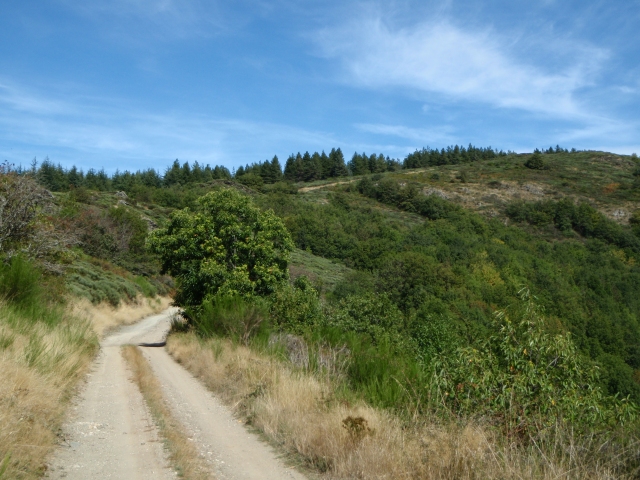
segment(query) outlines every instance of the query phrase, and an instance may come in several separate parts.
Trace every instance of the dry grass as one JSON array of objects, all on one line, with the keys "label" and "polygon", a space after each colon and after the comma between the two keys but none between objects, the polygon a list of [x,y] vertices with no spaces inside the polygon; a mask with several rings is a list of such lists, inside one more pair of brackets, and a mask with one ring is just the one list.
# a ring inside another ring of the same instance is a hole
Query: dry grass
[{"label": "dry grass", "polygon": [[57,434],[64,418],[64,413],[78,380],[86,373],[98,349],[98,336],[121,324],[130,323],[166,308],[171,299],[163,298],[156,301],[143,299],[136,304],[124,305],[117,309],[103,305],[94,306],[83,300],[77,302],[65,312],[60,311],[60,322],[52,326],[30,319],[22,318],[13,310],[0,303],[0,472],[6,457],[10,455],[6,472],[0,476],[4,479],[23,479],[40,478],[45,468],[45,458],[58,442]]},{"label": "dry grass", "polygon": [[65,317],[60,324],[52,327],[18,318],[14,312],[0,305],[0,463],[10,455],[4,478],[15,479],[40,478],[45,468],[44,459],[57,443],[57,433],[62,422],[65,407],[72,393],[77,380],[85,374],[97,350],[98,342],[87,322],[71,316]]},{"label": "dry grass", "polygon": [[176,470],[183,478],[196,480],[212,478],[204,462],[200,457],[196,447],[189,440],[181,425],[174,417],[164,401],[160,384],[153,373],[148,362],[137,347],[129,345],[123,347],[122,352],[125,359],[133,372],[133,378],[138,386],[165,441],[169,454],[170,459]]},{"label": "dry grass", "polygon": [[172,299],[169,297],[158,297],[151,299],[140,296],[132,303],[122,303],[116,308],[107,303],[96,305],[92,304],[89,300],[82,298],[73,301],[72,308],[73,313],[79,316],[90,320],[94,330],[99,337],[102,338],[111,331],[123,325],[128,325],[148,316],[153,315],[165,310],[170,306]]},{"label": "dry grass", "polygon": [[233,408],[238,416],[260,430],[286,451],[302,456],[309,466],[324,473],[325,478],[392,479],[529,479],[600,479],[621,478],[614,475],[615,459],[621,452],[611,452],[607,458],[601,451],[615,447],[597,439],[571,439],[566,432],[558,431],[545,440],[545,445],[533,445],[527,448],[511,445],[482,425],[451,421],[445,424],[434,420],[417,417],[410,421],[361,403],[349,404],[336,398],[336,387],[330,380],[305,373],[271,357],[221,339],[202,341],[192,334],[173,334],[168,341],[168,350],[173,356]]}]

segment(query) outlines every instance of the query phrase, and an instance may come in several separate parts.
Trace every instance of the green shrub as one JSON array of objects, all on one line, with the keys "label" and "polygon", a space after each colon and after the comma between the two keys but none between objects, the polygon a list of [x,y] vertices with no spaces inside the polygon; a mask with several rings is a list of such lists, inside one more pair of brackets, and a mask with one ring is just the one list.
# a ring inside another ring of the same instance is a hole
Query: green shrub
[{"label": "green shrub", "polygon": [[367,337],[374,345],[383,342],[390,342],[399,348],[410,347],[411,341],[401,334],[405,325],[405,317],[395,304],[384,294],[379,295],[368,293],[360,296],[350,296],[340,301],[337,307],[329,312],[325,320],[326,324],[346,332],[350,332]]},{"label": "green shrub", "polygon": [[495,315],[494,334],[478,348],[468,347],[460,348],[453,354],[440,356],[434,363],[433,398],[449,411],[471,417],[491,417],[503,427],[509,435],[528,436],[564,421],[579,429],[606,428],[636,420],[638,411],[634,404],[606,396],[599,387],[599,374],[594,365],[581,356],[569,334],[551,334],[540,312],[527,291],[523,291],[523,305],[518,320],[512,320],[504,311]]},{"label": "green shrub", "polygon": [[142,293],[145,297],[152,298],[156,296],[158,292],[156,287],[148,281],[148,279],[142,276],[135,276],[134,282],[139,288]]},{"label": "green shrub", "polygon": [[244,185],[256,189],[260,189],[264,185],[264,181],[262,177],[256,174],[250,173],[239,176],[235,180]]},{"label": "green shrub", "polygon": [[382,338],[374,345],[366,335],[347,334],[342,337],[350,353],[347,369],[348,380],[351,387],[362,395],[371,404],[385,408],[396,408],[403,411],[409,406],[413,409],[422,402],[416,395],[420,385],[428,381],[424,370],[414,356],[408,351],[399,348],[388,338]]},{"label": "green shrub", "polygon": [[75,202],[87,204],[90,203],[92,195],[85,187],[76,187],[78,188],[73,188],[69,191],[68,198]]},{"label": "green shrub", "polygon": [[257,298],[249,299],[236,295],[234,296],[219,296],[209,297],[199,306],[186,308],[186,313],[197,333],[205,339],[216,335],[221,336],[228,336],[247,345],[250,339],[268,326],[269,312],[265,301]]},{"label": "green shrub", "polygon": [[271,301],[270,313],[275,325],[282,329],[296,333],[301,333],[305,331],[309,328],[319,324],[322,320],[322,310],[319,299],[318,293],[309,282],[306,277],[298,277],[292,286],[287,285],[282,287],[272,296]]},{"label": "green shrub", "polygon": [[452,354],[456,347],[461,343],[459,339],[454,325],[451,319],[444,315],[435,313],[425,305],[418,310],[413,320],[410,330],[411,335],[417,345],[418,357],[423,363],[427,364],[439,355],[445,355]]},{"label": "green shrub", "polygon": [[542,156],[539,152],[535,152],[528,158],[524,164],[526,168],[537,170],[543,170],[547,168],[547,166]]},{"label": "green shrub", "polygon": [[14,304],[23,306],[33,304],[37,302],[41,294],[41,286],[42,276],[38,269],[26,260],[20,256],[14,256],[8,264],[0,266],[0,294],[8,301]]}]

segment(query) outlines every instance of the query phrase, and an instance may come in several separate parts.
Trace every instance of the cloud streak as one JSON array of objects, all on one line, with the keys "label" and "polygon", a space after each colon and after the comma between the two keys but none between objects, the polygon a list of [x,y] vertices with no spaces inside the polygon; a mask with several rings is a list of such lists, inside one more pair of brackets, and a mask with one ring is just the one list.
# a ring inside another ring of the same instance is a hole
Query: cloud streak
[{"label": "cloud streak", "polygon": [[577,99],[577,91],[590,85],[608,55],[603,49],[575,45],[569,53],[573,58],[572,63],[559,71],[548,72],[541,68],[515,59],[507,42],[490,30],[475,32],[462,29],[445,20],[417,24],[409,28],[392,28],[377,17],[370,17],[340,26],[321,30],[316,37],[324,57],[339,60],[344,66],[347,81],[358,86],[373,88],[396,87],[426,94],[444,95],[447,99],[485,103],[495,107],[521,110],[566,119],[587,118],[589,114]]},{"label": "cloud streak", "polygon": [[453,143],[457,140],[452,134],[452,127],[446,126],[431,128],[414,128],[401,125],[375,124],[358,124],[355,126],[362,131],[379,135],[398,137],[409,140],[419,142],[422,148],[424,142],[435,144]]},{"label": "cloud streak", "polygon": [[106,18],[114,29],[108,32],[109,36],[121,43],[129,44],[136,38],[156,41],[205,37],[233,32],[238,26],[238,18],[229,14],[228,9],[223,8],[224,4],[218,1],[193,0],[96,0],[89,2],[79,2],[75,0],[58,0],[69,9],[95,21],[101,27]]},{"label": "cloud streak", "polygon": [[53,100],[3,82],[0,86],[0,144],[4,145],[3,157],[15,163],[24,163],[34,156],[50,155],[54,161],[86,168],[102,165],[108,170],[114,170],[116,165],[130,169],[164,166],[174,158],[221,164],[231,167],[264,159],[277,152],[283,143],[302,148],[323,148],[337,143],[330,134],[282,124],[229,118],[218,118],[175,111],[167,112],[149,112],[137,110],[125,102],[112,99],[69,98],[65,101]]}]

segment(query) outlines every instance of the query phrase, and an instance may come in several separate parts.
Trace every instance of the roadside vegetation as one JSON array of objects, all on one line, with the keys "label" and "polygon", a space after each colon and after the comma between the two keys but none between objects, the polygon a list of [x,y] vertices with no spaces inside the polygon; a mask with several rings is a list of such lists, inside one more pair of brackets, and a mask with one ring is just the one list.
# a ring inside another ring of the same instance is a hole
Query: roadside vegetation
[{"label": "roadside vegetation", "polygon": [[[69,203],[54,196],[37,184],[32,176],[19,174],[5,165],[0,171],[0,346],[0,477],[10,479],[38,479],[46,472],[46,457],[57,444],[64,442],[60,430],[69,401],[76,391],[75,386],[87,371],[98,350],[98,337],[119,323],[131,322],[167,306],[168,300],[157,297],[156,293],[167,292],[170,287],[158,280],[128,271],[106,259],[91,257],[80,231],[69,226]],[[114,305],[120,308],[114,313]]]},{"label": "roadside vegetation", "polygon": [[74,385],[87,370],[98,348],[98,341],[89,321],[70,315],[63,304],[53,300],[49,295],[61,287],[50,282],[43,283],[41,273],[28,262],[20,257],[14,257],[9,265],[4,267],[0,273],[0,287],[3,299],[0,304],[0,454],[7,461],[3,478],[18,479],[39,478],[44,472],[43,458],[59,440],[57,436],[64,410],[74,391]]},{"label": "roadside vegetation", "polygon": [[[376,283],[386,279],[372,274],[371,286],[342,296],[339,301],[323,301],[314,286],[302,275],[291,284],[286,282],[286,263],[294,243],[284,223],[270,211],[260,211],[249,198],[232,189],[223,189],[204,196],[194,211],[186,210],[173,216],[167,227],[151,234],[150,247],[162,257],[165,270],[177,279],[177,292],[191,333],[170,342],[170,349],[179,360],[225,396],[249,422],[313,466],[341,478],[395,478],[399,467],[407,478],[451,476],[452,465],[425,460],[426,449],[418,447],[427,430],[438,427],[449,433],[458,426],[475,429],[484,442],[485,454],[471,460],[464,448],[448,456],[459,469],[452,476],[467,478],[537,477],[541,478],[634,477],[638,472],[637,445],[638,408],[628,395],[623,398],[608,394],[595,364],[580,353],[570,333],[549,322],[527,289],[520,288],[510,309],[494,312],[475,342],[466,341],[448,311],[438,312],[422,303],[431,294],[427,288],[438,280],[438,261],[416,253],[391,260],[388,284],[376,291]],[[415,196],[416,212],[442,220],[464,212],[436,198]],[[494,288],[502,277],[488,261],[485,250],[480,274],[493,279]],[[310,235],[312,239],[329,242],[336,236]],[[469,219],[478,236],[481,218]],[[251,354],[263,358],[254,362],[271,367],[251,366]],[[232,343],[251,347],[239,355]],[[415,445],[415,458],[407,456],[407,445]],[[372,461],[384,451],[387,460],[382,463]],[[372,452],[361,450],[363,444],[375,444]],[[365,442],[365,437],[378,435],[378,439]],[[428,281],[410,275],[428,275]],[[503,294],[510,295],[502,279]],[[376,261],[370,254],[362,261]],[[220,361],[226,348],[230,353]],[[355,188],[363,189],[364,179]]]},{"label": "roadside vegetation", "polygon": [[[48,228],[58,231],[69,247],[47,257],[28,257],[57,277],[63,288],[91,302],[117,305],[171,291],[186,320],[168,342],[171,353],[237,408],[238,414],[312,467],[341,478],[390,478],[633,478],[639,474],[638,407],[640,400],[640,310],[639,215],[640,187],[637,157],[551,148],[524,155],[471,146],[420,150],[401,160],[357,153],[347,162],[341,152],[291,155],[282,168],[277,158],[230,172],[223,168],[175,162],[162,175],[155,171],[105,173],[66,170],[47,161],[15,177],[36,179],[54,194],[44,195],[56,210]],[[12,247],[5,250],[7,263],[14,256]]]},{"label": "roadside vegetation", "polygon": [[[530,437],[523,432],[513,436],[505,435],[497,424],[478,415],[474,418],[461,415],[428,413],[427,409],[388,410],[372,407],[348,390],[344,383],[346,361],[338,357],[336,363],[329,364],[332,353],[328,346],[311,348],[292,337],[284,337],[291,351],[282,346],[268,348],[254,344],[248,347],[223,337],[201,338],[192,332],[170,335],[167,346],[170,353],[233,409],[238,417],[261,432],[273,443],[290,455],[290,461],[322,473],[328,478],[477,479],[532,478],[545,479],[588,479],[637,478],[637,439],[623,428],[587,433],[575,431],[561,420]],[[294,352],[323,359],[324,368],[298,366]]]}]

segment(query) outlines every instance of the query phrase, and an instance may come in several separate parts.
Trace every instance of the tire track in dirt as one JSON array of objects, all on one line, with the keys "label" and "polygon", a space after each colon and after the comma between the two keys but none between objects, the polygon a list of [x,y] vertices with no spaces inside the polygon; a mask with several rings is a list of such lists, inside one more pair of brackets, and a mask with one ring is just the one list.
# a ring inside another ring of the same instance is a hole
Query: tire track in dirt
[{"label": "tire track in dirt", "polygon": [[[171,309],[161,314],[149,317],[136,324],[124,328],[106,338],[95,367],[80,395],[70,419],[64,428],[65,440],[50,461],[47,478],[66,479],[112,478],[117,479],[174,479],[177,475],[170,468],[159,436],[140,393],[129,379],[130,375],[121,356],[120,345],[163,342],[170,327]],[[303,480],[307,477],[282,462],[271,448],[251,433],[232,416],[231,412],[188,372],[175,362],[163,348],[142,348],[143,352],[162,386],[164,398],[173,414],[183,425],[189,437],[209,464],[217,479],[236,480],[278,480],[282,479]]]}]

